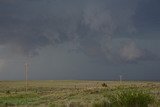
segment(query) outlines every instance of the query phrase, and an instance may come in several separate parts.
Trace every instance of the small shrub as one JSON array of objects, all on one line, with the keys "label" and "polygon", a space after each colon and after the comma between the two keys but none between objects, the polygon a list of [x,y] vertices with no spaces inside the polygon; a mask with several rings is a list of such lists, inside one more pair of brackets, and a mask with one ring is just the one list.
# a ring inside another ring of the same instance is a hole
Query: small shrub
[{"label": "small shrub", "polygon": [[49,107],[56,107],[56,105],[54,104],[50,104]]},{"label": "small shrub", "polygon": [[154,97],[150,95],[148,91],[136,89],[132,88],[134,89],[128,88],[130,89],[126,89],[120,90],[111,95],[108,96],[108,98],[112,105],[115,105],[121,107],[121,106],[124,107],[148,107],[148,105],[154,102]]},{"label": "small shrub", "polygon": [[7,89],[6,94],[10,94],[12,93],[8,90]]},{"label": "small shrub", "polygon": [[106,83],[102,83],[102,87],[107,87],[107,84]]},{"label": "small shrub", "polygon": [[69,105],[69,107],[83,107],[83,104],[82,106],[80,102],[71,102]]},{"label": "small shrub", "polygon": [[100,102],[93,103],[93,107],[110,107],[110,104],[108,102],[104,101],[100,101]]}]

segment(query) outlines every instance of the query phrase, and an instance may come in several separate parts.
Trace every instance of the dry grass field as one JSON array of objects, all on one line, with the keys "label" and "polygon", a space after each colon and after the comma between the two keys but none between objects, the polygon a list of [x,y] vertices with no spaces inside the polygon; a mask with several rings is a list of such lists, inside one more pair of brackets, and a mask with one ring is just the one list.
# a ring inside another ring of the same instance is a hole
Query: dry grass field
[{"label": "dry grass field", "polygon": [[[35,106],[40,107],[56,107],[60,106],[61,107],[118,107],[119,104],[123,106],[124,107],[128,107],[126,106],[135,102],[137,106],[135,107],[141,107],[137,105],[142,102],[144,106],[145,107],[146,107],[146,105],[150,107],[156,107],[160,106],[160,82],[156,82],[134,81],[125,81],[121,82],[117,81],[88,81],[68,80],[48,80],[44,81],[29,81],[28,84],[28,90],[26,93],[25,88],[25,81],[0,81],[0,106],[5,107],[25,107],[23,106],[31,107]],[[121,98],[118,100],[116,99]],[[131,106],[134,107],[136,106]]]}]

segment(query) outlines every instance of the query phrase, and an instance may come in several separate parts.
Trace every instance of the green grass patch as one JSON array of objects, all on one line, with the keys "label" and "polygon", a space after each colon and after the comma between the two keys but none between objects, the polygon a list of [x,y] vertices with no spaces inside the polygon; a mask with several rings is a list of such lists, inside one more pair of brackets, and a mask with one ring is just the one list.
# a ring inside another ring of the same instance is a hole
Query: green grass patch
[{"label": "green grass patch", "polygon": [[7,95],[0,97],[0,105],[5,105],[12,106],[15,105],[13,106],[18,105],[26,105],[31,104],[37,100],[38,100],[38,96],[36,94],[30,93],[28,94],[23,93],[19,94],[13,94]]},{"label": "green grass patch", "polygon": [[109,101],[111,106],[116,107],[148,107],[149,104],[153,104],[155,100],[155,98],[149,93],[151,92],[147,90],[143,90],[138,88],[133,88],[133,87],[131,88],[127,88],[115,90],[112,94],[108,95],[107,96],[107,97]]}]

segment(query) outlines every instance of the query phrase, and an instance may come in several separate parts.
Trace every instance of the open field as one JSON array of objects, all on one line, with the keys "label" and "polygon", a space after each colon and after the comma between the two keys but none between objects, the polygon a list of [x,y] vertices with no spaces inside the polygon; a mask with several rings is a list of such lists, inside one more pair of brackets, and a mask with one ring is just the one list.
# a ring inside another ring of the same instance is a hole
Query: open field
[{"label": "open field", "polygon": [[[153,101],[150,107],[159,107],[160,105],[160,82],[145,82],[134,81],[136,82],[130,81],[121,82],[117,81],[72,81],[66,80],[68,81],[62,81],[48,80],[46,81],[29,81],[28,84],[28,90],[26,93],[25,88],[25,81],[0,81],[0,106],[5,107],[16,106],[23,107],[24,105],[28,105],[28,107],[36,106],[47,107],[45,106],[54,107],[59,106],[64,107],[68,106],[69,107],[93,107],[91,106],[98,107],[114,107],[112,106],[106,106],[104,104],[100,104],[101,102],[103,103],[107,103],[103,101],[108,101],[110,95],[116,93],[120,90],[128,89],[141,90],[148,92],[154,99],[154,103]],[[134,92],[137,93],[137,91]],[[145,101],[145,96],[144,99]]]}]

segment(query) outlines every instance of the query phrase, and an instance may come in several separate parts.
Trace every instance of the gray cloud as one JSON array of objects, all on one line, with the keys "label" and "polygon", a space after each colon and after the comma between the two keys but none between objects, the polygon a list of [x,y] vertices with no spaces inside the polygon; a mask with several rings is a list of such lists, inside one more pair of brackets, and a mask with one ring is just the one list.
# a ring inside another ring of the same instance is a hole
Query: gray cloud
[{"label": "gray cloud", "polygon": [[[158,0],[148,0],[144,1],[144,0],[140,2],[139,3],[135,11],[136,13],[133,18],[136,23],[135,22],[135,26],[136,26],[138,31],[142,33],[142,32],[146,34],[148,33],[159,32],[160,28],[160,23],[159,25],[160,21],[160,6],[159,8],[160,1]],[[152,39],[154,36],[154,39],[156,35],[152,35]],[[147,36],[149,36],[148,34]],[[150,37],[151,39],[151,36]]]},{"label": "gray cloud", "polygon": [[[136,47],[132,43],[124,45],[120,53],[115,53],[113,50],[114,47],[112,42],[115,35],[122,32],[129,35],[135,33],[137,30],[132,19],[135,14],[137,8],[138,0],[131,1],[125,0],[122,1],[104,0],[98,2],[97,0],[89,0],[75,1],[73,0],[69,1],[45,0],[47,1],[39,0],[40,1],[34,0],[35,1],[26,0],[22,1],[18,0],[14,2],[1,0],[1,2],[5,3],[5,7],[1,7],[0,16],[1,17],[0,22],[1,22],[0,29],[0,44],[9,46],[17,53],[22,54],[26,56],[32,56],[37,55],[39,50],[44,47],[50,45],[56,46],[56,45],[65,43],[66,42],[70,42],[74,44],[74,49],[78,49],[90,56],[104,56],[107,60],[116,60],[122,58],[127,61],[137,60],[144,56],[144,52],[140,49]],[[115,55],[119,58],[115,59]],[[149,53],[146,50],[145,53]]]},{"label": "gray cloud", "polygon": [[123,45],[120,49],[119,52],[120,60],[123,62],[131,63],[135,63],[139,61],[156,61],[157,59],[157,62],[160,58],[156,55],[149,51],[150,50],[140,48],[135,44],[136,43],[132,41],[128,42],[130,41],[127,42],[124,44]]},{"label": "gray cloud", "polygon": [[[160,34],[159,25],[159,12],[160,8],[159,4],[159,0],[86,0],[0,0],[0,76],[1,80],[6,79],[24,79],[24,63],[29,60],[30,60],[29,71],[29,79],[102,79],[110,79],[115,80],[119,78],[118,75],[123,75],[123,79],[150,80],[159,80],[159,75],[160,63],[159,59],[160,51],[159,47],[160,43],[159,34]],[[28,56],[35,56],[27,60]]]}]

